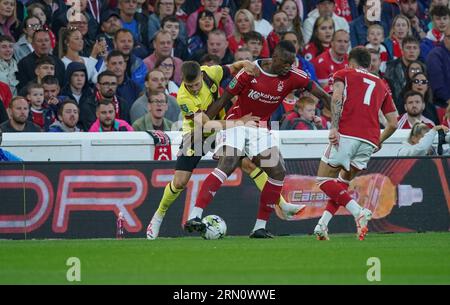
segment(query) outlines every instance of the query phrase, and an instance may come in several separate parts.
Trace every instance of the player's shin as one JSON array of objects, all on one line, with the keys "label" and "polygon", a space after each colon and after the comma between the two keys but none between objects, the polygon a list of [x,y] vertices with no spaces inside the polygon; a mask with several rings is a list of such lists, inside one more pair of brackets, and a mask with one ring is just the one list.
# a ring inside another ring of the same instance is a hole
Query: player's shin
[{"label": "player's shin", "polygon": [[212,171],[205,180],[202,185],[197,198],[195,206],[188,219],[197,218],[195,217],[201,218],[202,214],[201,214],[203,210],[207,207],[212,200],[214,196],[223,183],[227,179],[227,175],[224,172],[217,168]]},{"label": "player's shin", "polygon": [[169,182],[165,187],[163,196],[161,200],[158,208],[155,214],[155,216],[159,217],[162,221],[167,211],[174,201],[176,200],[183,190],[184,189],[178,189],[174,187],[172,182]]},{"label": "player's shin", "polygon": [[[268,175],[261,169],[257,167],[257,168],[250,173],[250,178],[252,179],[259,190],[262,191],[268,179]],[[285,212],[292,215],[298,212],[301,207],[301,206],[297,204],[293,204],[286,202],[286,200],[280,195],[279,201],[278,203],[281,209]]]},{"label": "player's shin", "polygon": [[325,210],[322,215],[323,216],[319,219],[318,223],[323,225],[328,226],[328,224],[334,215],[337,211],[339,207],[340,206],[333,201],[334,200],[328,200]]},{"label": "player's shin", "polygon": [[340,205],[344,207],[351,212],[354,217],[358,216],[361,210],[361,208],[358,203],[351,198],[347,190],[348,186],[345,184],[334,179],[330,179],[325,181],[320,184],[320,189],[329,197],[335,202]]},{"label": "player's shin", "polygon": [[269,178],[262,191],[261,195],[259,208],[256,223],[253,231],[260,229],[265,229],[266,223],[270,217],[271,213],[272,213],[279,199],[283,184],[283,181],[279,181]]}]

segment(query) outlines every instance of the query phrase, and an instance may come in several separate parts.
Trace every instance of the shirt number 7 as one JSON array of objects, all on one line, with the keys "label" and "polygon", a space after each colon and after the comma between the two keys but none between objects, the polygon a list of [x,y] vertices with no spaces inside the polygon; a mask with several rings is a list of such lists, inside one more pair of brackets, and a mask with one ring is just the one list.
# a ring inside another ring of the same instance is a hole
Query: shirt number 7
[{"label": "shirt number 7", "polygon": [[363,82],[366,84],[368,84],[368,88],[366,90],[364,97],[364,104],[370,106],[370,103],[373,91],[375,87],[376,83],[376,82],[366,78],[363,78]]}]

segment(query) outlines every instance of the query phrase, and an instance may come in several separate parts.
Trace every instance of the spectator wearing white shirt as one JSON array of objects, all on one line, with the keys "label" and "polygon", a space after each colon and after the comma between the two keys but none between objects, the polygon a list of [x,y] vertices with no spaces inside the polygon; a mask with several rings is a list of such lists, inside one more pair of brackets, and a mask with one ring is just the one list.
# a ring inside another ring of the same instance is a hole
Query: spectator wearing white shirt
[{"label": "spectator wearing white shirt", "polygon": [[263,5],[262,0],[244,0],[241,6],[242,9],[246,9],[250,11],[253,15],[254,19],[254,23],[255,31],[259,33],[265,38],[267,38],[268,34],[273,30],[273,28],[270,22],[262,17],[263,13],[262,8]]},{"label": "spectator wearing white shirt", "polygon": [[328,16],[332,17],[334,24],[335,31],[344,30],[349,33],[350,32],[349,25],[345,18],[339,16],[334,13],[335,4],[334,0],[318,0],[316,8],[310,12],[304,22],[303,27],[303,32],[304,40],[305,44],[309,42],[313,32],[314,23],[319,16],[321,17]]},{"label": "spectator wearing white shirt", "polygon": [[[436,150],[432,145],[436,135],[437,135],[439,130],[443,130],[447,134],[450,128],[442,125],[437,125],[430,129],[428,125],[419,122],[414,124],[407,141],[404,142],[398,152],[397,156],[417,156],[436,155]],[[443,154],[449,154],[450,152],[448,149]]]},{"label": "spectator wearing white shirt", "polygon": [[84,46],[83,36],[80,30],[76,29],[69,28],[67,29],[63,29],[60,38],[59,50],[61,59],[67,70],[67,66],[72,62],[76,62],[83,63],[86,67],[88,76],[88,82],[94,84],[97,82],[97,78],[98,72],[96,68],[97,60],[97,56],[104,50],[101,48],[106,48],[106,43],[96,42],[92,50],[90,57],[79,56]]}]

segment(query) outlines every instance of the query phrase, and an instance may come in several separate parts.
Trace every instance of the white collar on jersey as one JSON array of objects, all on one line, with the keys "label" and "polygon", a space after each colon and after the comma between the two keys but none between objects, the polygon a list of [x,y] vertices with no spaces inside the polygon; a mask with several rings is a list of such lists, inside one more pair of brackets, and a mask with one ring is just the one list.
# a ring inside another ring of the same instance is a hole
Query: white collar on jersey
[{"label": "white collar on jersey", "polygon": [[278,77],[278,75],[269,73],[264,70],[260,65],[259,62],[261,61],[270,59],[271,61],[271,58],[268,58],[264,59],[258,59],[254,61],[254,62],[264,75],[271,77]]}]

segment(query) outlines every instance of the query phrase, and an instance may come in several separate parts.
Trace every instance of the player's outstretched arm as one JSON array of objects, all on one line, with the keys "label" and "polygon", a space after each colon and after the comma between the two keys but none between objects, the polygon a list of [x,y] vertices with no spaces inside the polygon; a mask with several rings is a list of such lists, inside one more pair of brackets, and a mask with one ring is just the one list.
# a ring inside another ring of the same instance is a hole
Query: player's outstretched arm
[{"label": "player's outstretched arm", "polygon": [[382,143],[386,140],[396,131],[397,127],[398,119],[398,115],[397,111],[385,114],[385,116],[387,123],[384,130],[381,135],[380,138],[380,146],[381,148]]},{"label": "player's outstretched arm", "polygon": [[224,108],[227,104],[231,102],[232,98],[235,96],[231,94],[231,93],[226,90],[225,90],[222,96],[215,102],[211,103],[211,105],[207,108],[206,113],[207,116],[211,119],[212,119],[218,115],[222,108]]},{"label": "player's outstretched arm", "polygon": [[330,109],[331,109],[331,96],[323,90],[321,86],[314,82],[310,91],[312,94],[324,102],[326,107]]},{"label": "player's outstretched arm", "polygon": [[241,60],[243,61],[238,61],[233,63],[233,64],[228,65],[229,70],[230,68],[230,73],[234,75],[238,73],[241,69],[243,69],[250,75],[254,76],[258,76],[260,72],[259,68],[253,62],[246,60]]}]

